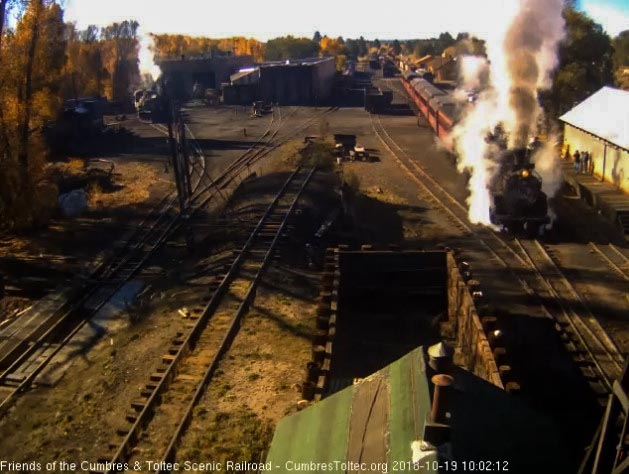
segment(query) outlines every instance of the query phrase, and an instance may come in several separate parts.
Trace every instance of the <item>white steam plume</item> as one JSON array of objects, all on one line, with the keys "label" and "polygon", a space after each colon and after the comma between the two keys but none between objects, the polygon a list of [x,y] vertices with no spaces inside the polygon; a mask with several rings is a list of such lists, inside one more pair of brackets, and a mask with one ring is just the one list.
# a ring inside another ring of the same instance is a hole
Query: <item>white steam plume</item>
[{"label": "white steam plume", "polygon": [[[506,0],[500,3],[500,11],[494,11],[494,18],[500,18],[489,30],[474,33],[486,41],[489,72],[489,83],[487,88],[481,92],[474,107],[468,108],[452,133],[459,156],[459,169],[468,169],[471,174],[470,182],[469,217],[473,223],[489,224],[490,193],[488,188],[496,170],[497,148],[485,140],[487,134],[493,131],[496,125],[501,124],[509,137],[509,147],[524,147],[535,133],[540,111],[538,103],[538,90],[549,87],[551,75],[558,62],[557,53],[558,45],[564,34],[564,21],[562,16],[563,0]],[[482,71],[477,62],[463,60],[462,65],[463,82],[471,84],[475,75],[479,82]]]},{"label": "white steam plume", "polygon": [[458,86],[454,93],[454,98],[458,101],[465,102],[468,98],[468,92],[473,91],[479,91],[487,86],[487,82],[489,70],[489,65],[486,58],[479,56],[463,55],[458,58],[460,69],[460,78]]},{"label": "white steam plume", "polygon": [[150,75],[155,82],[161,74],[160,68],[155,64],[153,48],[154,44],[152,35],[150,33],[140,34],[140,53],[139,51],[140,69],[140,73]]},{"label": "white steam plume", "polygon": [[563,183],[563,178],[559,154],[557,152],[559,140],[557,136],[553,136],[534,154],[535,171],[539,174],[542,179],[542,190],[547,196],[551,197],[555,195]]}]

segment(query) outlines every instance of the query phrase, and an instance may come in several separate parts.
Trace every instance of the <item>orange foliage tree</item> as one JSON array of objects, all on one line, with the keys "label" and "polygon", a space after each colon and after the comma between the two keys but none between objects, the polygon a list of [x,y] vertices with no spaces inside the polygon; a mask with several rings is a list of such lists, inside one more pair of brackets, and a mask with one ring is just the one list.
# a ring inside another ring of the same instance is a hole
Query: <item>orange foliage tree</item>
[{"label": "orange foliage tree", "polygon": [[60,104],[59,87],[62,66],[65,60],[65,39],[61,8],[55,2],[43,0],[31,0],[25,7],[14,29],[6,33],[0,51],[2,67],[0,71],[0,219],[4,227],[21,228],[31,227],[44,222],[52,209],[54,190],[44,176],[45,148],[40,131],[45,121],[54,118]]},{"label": "orange foliage tree", "polygon": [[218,53],[231,53],[235,55],[252,55],[256,61],[262,61],[264,54],[264,44],[252,38],[236,37],[218,39],[205,37],[169,34],[152,34],[153,42],[153,51],[155,60],[179,58],[183,55],[192,57]]},{"label": "orange foliage tree", "polygon": [[320,42],[321,52],[321,56],[335,56],[335,61],[336,67],[339,71],[343,69],[345,62],[347,58],[347,51],[344,43],[339,39],[330,38],[327,36],[323,36]]},{"label": "orange foliage tree", "polygon": [[320,43],[321,51],[322,56],[336,56],[340,55],[345,54],[345,46],[338,39],[330,38],[327,36],[323,36]]},{"label": "orange foliage tree", "polygon": [[136,21],[127,20],[120,23],[114,23],[101,29],[93,25],[82,31],[77,31],[74,25],[67,25],[66,35],[68,39],[68,44],[66,52],[67,59],[63,72],[62,90],[63,96],[67,98],[76,96],[95,95],[105,96],[114,101],[121,101],[129,98],[134,87],[140,84],[141,80],[139,69],[139,38],[137,32],[139,25]]}]

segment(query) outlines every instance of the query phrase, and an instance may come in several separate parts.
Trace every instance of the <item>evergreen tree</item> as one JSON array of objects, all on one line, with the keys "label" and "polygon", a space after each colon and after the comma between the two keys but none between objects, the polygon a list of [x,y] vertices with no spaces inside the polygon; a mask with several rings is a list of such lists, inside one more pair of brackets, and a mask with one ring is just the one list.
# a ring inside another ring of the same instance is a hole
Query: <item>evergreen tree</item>
[{"label": "evergreen tree", "polygon": [[402,50],[401,44],[400,44],[399,40],[395,39],[392,44],[392,51],[395,56],[397,56],[401,54]]}]

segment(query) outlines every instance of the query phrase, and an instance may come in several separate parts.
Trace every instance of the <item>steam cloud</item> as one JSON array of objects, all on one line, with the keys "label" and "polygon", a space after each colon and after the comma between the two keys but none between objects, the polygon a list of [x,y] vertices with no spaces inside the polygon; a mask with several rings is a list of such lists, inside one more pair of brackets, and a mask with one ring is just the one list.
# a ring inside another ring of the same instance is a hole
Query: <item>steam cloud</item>
[{"label": "steam cloud", "polygon": [[[484,64],[477,59],[461,58],[463,88],[468,89],[484,82],[482,77],[488,67],[489,78],[487,87],[481,92],[475,105],[467,110],[452,134],[459,157],[459,170],[470,170],[471,176],[469,183],[470,195],[468,202],[470,220],[474,223],[489,224],[489,207],[491,202],[488,187],[498,167],[496,162],[498,151],[496,147],[484,139],[500,123],[509,136],[509,147],[524,147],[535,133],[541,112],[538,102],[538,90],[550,87],[552,72],[558,64],[557,48],[564,35],[563,0],[510,0],[502,3],[503,10],[497,13],[496,18],[501,18],[490,31],[475,33],[486,41],[488,62]],[[553,150],[548,144],[538,154],[540,163],[535,163],[544,180],[544,190],[550,197],[556,192],[558,180],[555,174],[556,164],[553,160]]]},{"label": "steam cloud", "polygon": [[143,74],[147,74],[151,76],[153,81],[157,80],[161,74],[160,68],[154,63],[153,56],[153,37],[147,33],[143,33],[140,38],[140,51],[139,55],[140,63],[140,72]]}]

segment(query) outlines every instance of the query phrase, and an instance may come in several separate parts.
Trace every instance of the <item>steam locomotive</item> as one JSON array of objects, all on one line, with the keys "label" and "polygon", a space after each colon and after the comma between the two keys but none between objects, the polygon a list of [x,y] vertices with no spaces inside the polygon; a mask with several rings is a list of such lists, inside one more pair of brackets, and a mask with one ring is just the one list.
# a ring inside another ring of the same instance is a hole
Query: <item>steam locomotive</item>
[{"label": "steam locomotive", "polygon": [[518,149],[504,150],[499,158],[500,169],[490,186],[490,190],[493,202],[490,208],[490,219],[493,224],[501,226],[514,233],[519,233],[524,231],[531,236],[537,236],[541,227],[549,222],[547,196],[542,190],[542,179],[534,169],[535,165],[530,160],[535,149],[527,148]]},{"label": "steam locomotive", "polygon": [[[496,161],[499,169],[490,185],[490,192],[492,199],[490,210],[490,219],[492,223],[515,233],[525,232],[531,236],[538,235],[541,226],[549,223],[547,195],[542,191],[542,178],[535,171],[532,156],[541,144],[536,139],[528,148],[507,149],[507,138],[501,125],[497,127],[486,139],[494,143],[500,151]],[[444,138],[443,145],[453,153],[453,141],[448,139],[452,128],[456,122],[461,111],[454,99],[430,82],[432,78],[419,70],[414,72],[408,71],[402,74],[402,82],[414,103],[440,138]]]}]

